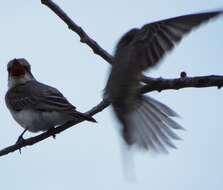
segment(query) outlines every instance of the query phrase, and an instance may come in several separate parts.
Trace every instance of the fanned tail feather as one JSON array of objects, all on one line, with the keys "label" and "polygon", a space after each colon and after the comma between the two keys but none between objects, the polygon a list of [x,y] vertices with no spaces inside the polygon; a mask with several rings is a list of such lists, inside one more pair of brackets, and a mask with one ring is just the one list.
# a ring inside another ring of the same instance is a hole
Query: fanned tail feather
[{"label": "fanned tail feather", "polygon": [[177,148],[171,140],[182,140],[173,130],[185,129],[183,127],[174,121],[171,117],[179,117],[177,113],[167,106],[160,102],[148,96],[144,96],[140,99],[139,104],[135,110],[131,112],[124,115],[124,124],[123,135],[126,142],[130,145],[135,145],[142,149],[151,150],[157,153],[168,153],[168,147],[176,149]]}]

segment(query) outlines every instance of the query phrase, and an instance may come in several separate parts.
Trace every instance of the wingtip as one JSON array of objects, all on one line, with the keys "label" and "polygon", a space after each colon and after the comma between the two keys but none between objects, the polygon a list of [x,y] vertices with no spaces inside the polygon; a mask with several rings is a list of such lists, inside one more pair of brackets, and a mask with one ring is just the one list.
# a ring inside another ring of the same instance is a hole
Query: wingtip
[{"label": "wingtip", "polygon": [[92,116],[89,121],[96,123],[98,123]]},{"label": "wingtip", "polygon": [[92,122],[97,123],[97,122],[92,116],[88,114],[75,111],[75,113],[74,117],[78,117],[87,121],[88,121]]},{"label": "wingtip", "polygon": [[211,9],[201,12],[201,13],[205,13],[203,14],[208,13],[212,13],[216,15],[223,15],[223,7],[215,9],[213,9],[209,10]]},{"label": "wingtip", "polygon": [[85,115],[86,117],[84,118],[88,121],[92,122],[97,123],[97,122],[93,117],[89,115]]}]

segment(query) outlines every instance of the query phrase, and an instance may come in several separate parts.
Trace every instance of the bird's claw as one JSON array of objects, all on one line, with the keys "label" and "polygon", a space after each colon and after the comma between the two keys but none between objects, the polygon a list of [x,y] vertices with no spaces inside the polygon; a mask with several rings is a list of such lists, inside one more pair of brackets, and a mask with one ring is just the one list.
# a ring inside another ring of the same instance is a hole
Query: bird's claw
[{"label": "bird's claw", "polygon": [[[54,132],[55,128],[56,127],[53,127],[49,129],[48,132],[51,132],[49,133]],[[56,139],[56,134],[52,134],[53,139]]]},{"label": "bird's claw", "polygon": [[21,143],[22,143],[26,140],[22,137],[24,136],[19,136],[19,137],[16,142],[16,144]]},{"label": "bird's claw", "polygon": [[[25,142],[25,138],[24,140],[23,136],[19,136],[19,137],[16,142],[16,144],[21,144]],[[21,155],[21,148],[19,148],[19,152]]]}]

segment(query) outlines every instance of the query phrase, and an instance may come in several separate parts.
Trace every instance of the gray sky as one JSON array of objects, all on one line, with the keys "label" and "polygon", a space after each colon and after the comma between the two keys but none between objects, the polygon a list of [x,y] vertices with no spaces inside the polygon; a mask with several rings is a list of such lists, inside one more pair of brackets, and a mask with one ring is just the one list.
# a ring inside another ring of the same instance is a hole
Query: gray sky
[{"label": "gray sky", "polygon": [[[16,152],[0,158],[1,189],[6,189],[59,190],[67,188],[108,190],[113,189],[127,190],[144,189],[154,189],[159,190],[168,189],[177,190],[200,189],[204,190],[219,189],[223,187],[223,173],[221,163],[223,159],[223,154],[221,148],[223,144],[223,131],[222,120],[223,105],[222,100],[223,92],[215,88],[199,89],[190,88],[177,91],[167,91],[160,93],[150,93],[153,97],[165,103],[178,112],[183,117],[177,121],[188,130],[178,134],[185,140],[178,143],[178,150],[174,150],[168,155],[152,156],[148,153],[134,152],[134,158],[136,177],[135,182],[130,182],[125,179],[122,168],[121,140],[118,134],[118,123],[114,120],[110,108],[96,115],[98,124],[84,122],[58,135],[56,141],[51,138],[35,145],[22,150],[22,155]],[[7,78],[6,65],[9,60],[16,57],[25,57],[32,65],[33,73],[37,79],[60,89],[69,100],[81,111],[86,111],[99,102],[101,97],[109,69],[109,64],[99,57],[93,54],[89,47],[80,43],[76,34],[71,32],[52,12],[38,1],[25,0],[21,1],[8,0],[2,2],[0,8],[0,21],[1,25],[0,36],[0,79],[1,83],[0,94],[1,125],[0,142],[0,149],[15,142],[22,129],[12,118],[4,103],[4,96],[7,89]],[[222,0],[192,0],[182,1],[174,0],[166,1],[158,0],[154,1],[142,0],[135,1],[125,0],[104,1],[100,0],[88,1],[60,1],[56,1],[71,17],[75,22],[83,27],[90,36],[109,52],[112,53],[116,43],[123,33],[134,27],[139,27],[146,23],[170,17],[223,7]],[[185,38],[179,46],[164,60],[162,65],[148,74],[151,76],[178,77],[181,71],[186,71],[189,76],[216,74],[223,74],[223,56],[222,51],[223,17],[198,29]],[[36,135],[27,133],[26,137]]]}]

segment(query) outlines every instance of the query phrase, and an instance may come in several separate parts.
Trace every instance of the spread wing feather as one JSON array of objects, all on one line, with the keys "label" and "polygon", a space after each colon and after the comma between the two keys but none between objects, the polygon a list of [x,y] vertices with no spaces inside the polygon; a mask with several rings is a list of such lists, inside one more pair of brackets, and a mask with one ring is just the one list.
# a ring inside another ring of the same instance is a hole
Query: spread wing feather
[{"label": "spread wing feather", "polygon": [[125,140],[128,145],[136,145],[143,149],[150,149],[156,152],[167,152],[167,147],[176,148],[171,140],[177,140],[181,139],[173,131],[177,129],[184,129],[170,117],[177,117],[177,113],[162,103],[149,97],[141,96],[140,93],[140,77],[145,69],[151,68],[158,64],[167,53],[174,48],[175,45],[180,42],[183,37],[195,28],[211,19],[215,18],[223,12],[221,11],[214,11],[211,12],[187,15],[168,19],[144,25],[141,29],[133,29],[128,32],[122,37],[117,45],[114,58],[114,64],[113,64],[106,88],[106,92],[110,98],[114,112],[120,121],[123,127],[122,134]]}]

